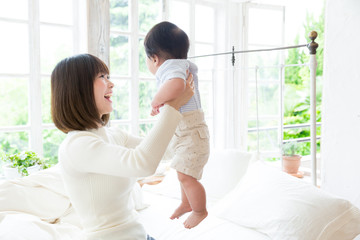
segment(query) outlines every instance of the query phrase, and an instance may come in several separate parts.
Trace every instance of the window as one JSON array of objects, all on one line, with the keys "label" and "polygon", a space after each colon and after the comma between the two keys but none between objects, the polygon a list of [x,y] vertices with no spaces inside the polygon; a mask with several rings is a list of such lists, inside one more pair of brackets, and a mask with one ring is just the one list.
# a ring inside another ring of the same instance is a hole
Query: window
[{"label": "window", "polygon": [[[235,66],[231,66],[231,55],[191,58],[197,56],[231,51],[232,45],[237,50],[278,47],[284,45],[284,7],[274,6],[235,1],[207,0],[109,0],[110,21],[106,27],[110,27],[109,46],[109,65],[112,79],[115,84],[113,99],[114,110],[111,116],[111,125],[117,126],[137,135],[145,136],[157,118],[150,116],[150,103],[157,90],[155,78],[146,67],[146,56],[143,45],[144,37],[151,27],[162,20],[169,20],[184,30],[190,38],[190,60],[197,64],[202,105],[209,128],[213,147],[235,147],[244,150],[254,151],[258,149],[265,155],[273,156],[279,153],[282,123],[278,120],[284,108],[280,100],[283,98],[280,79],[284,80],[284,75],[290,68],[280,68],[284,61],[284,52],[237,54]],[[0,27],[7,37],[0,38],[0,50],[2,57],[0,61],[0,154],[31,149],[56,163],[58,145],[65,136],[54,127],[50,114],[50,74],[56,63],[65,57],[78,53],[87,52],[87,8],[86,1],[76,0],[15,0],[0,2]],[[256,130],[257,125],[261,129],[259,143]],[[301,71],[307,70],[305,65]]]},{"label": "window", "polygon": [[[189,56],[198,55],[215,52],[215,40],[216,28],[212,25],[216,20],[216,4],[205,1],[198,3],[191,1],[170,0],[165,2],[158,0],[130,1],[119,0],[110,0],[110,67],[112,78],[115,83],[116,100],[114,101],[114,114],[112,115],[111,124],[130,130],[132,133],[144,136],[151,128],[156,118],[150,116],[151,106],[151,101],[157,90],[155,78],[148,70],[146,64],[146,56],[143,45],[143,41],[146,34],[153,25],[163,20],[168,20],[176,24],[188,34],[191,44]],[[209,126],[212,129],[213,108],[212,104],[213,88],[212,68],[214,60],[210,58],[202,60],[194,60],[199,67],[200,85],[203,106]]]},{"label": "window", "polygon": [[148,30],[161,19],[161,1],[157,0],[136,1],[118,0],[110,0],[110,68],[112,79],[115,83],[114,114],[112,114],[111,124],[133,132],[135,134],[144,135],[152,125],[153,120],[149,119],[151,97],[155,94],[155,82],[147,69],[145,59],[145,55],[143,47],[143,40]]},{"label": "window", "polygon": [[81,45],[82,28],[78,25],[81,23],[80,18],[85,15],[79,10],[83,7],[78,0],[41,0],[37,1],[29,0],[15,0],[13,1],[1,1],[0,6],[0,27],[7,37],[0,38],[0,50],[2,54],[0,61],[0,91],[2,95],[0,102],[0,113],[2,117],[0,121],[0,151],[8,153],[30,149],[47,158],[53,162],[57,162],[57,148],[65,135],[56,129],[52,123],[50,113],[50,78],[51,72],[57,62],[66,57],[82,51],[87,47]]},{"label": "window", "polygon": [[216,22],[216,14],[220,4],[208,1],[188,1],[174,0],[169,2],[169,20],[177,25],[187,33],[190,39],[190,52],[188,55],[193,62],[198,65],[199,91],[200,91],[202,107],[204,111],[207,124],[208,124],[210,132],[212,144],[214,145],[213,113],[214,109],[213,102],[214,90],[213,88],[215,80],[213,70],[214,64],[216,60],[215,58],[196,58],[192,59],[191,56],[198,56],[206,54],[211,54],[217,52],[217,46],[215,37],[217,33]]},{"label": "window", "polygon": [[[247,94],[247,126],[248,130],[247,137],[247,151],[255,151],[259,150],[264,157],[271,157],[278,156],[280,152],[279,150],[282,131],[282,124],[281,120],[282,108],[282,100],[283,68],[285,51],[272,51],[268,52],[263,52],[249,53],[245,54],[246,62],[245,60],[246,71],[245,78],[247,89],[246,96]],[[245,11],[246,30],[245,41],[248,49],[260,49],[280,47],[284,46],[284,24],[285,8],[280,6],[250,4],[246,4]],[[256,131],[259,127],[259,132]]]}]

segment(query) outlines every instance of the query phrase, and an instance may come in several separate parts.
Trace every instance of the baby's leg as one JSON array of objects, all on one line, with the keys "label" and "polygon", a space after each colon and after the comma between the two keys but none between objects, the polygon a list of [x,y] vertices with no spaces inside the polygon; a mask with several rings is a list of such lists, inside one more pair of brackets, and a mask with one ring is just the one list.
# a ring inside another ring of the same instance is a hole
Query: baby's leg
[{"label": "baby's leg", "polygon": [[181,193],[181,202],[180,206],[176,209],[170,218],[171,219],[179,218],[180,217],[184,214],[188,212],[192,211],[192,209],[189,203],[188,199],[181,183],[180,181]]},{"label": "baby's leg", "polygon": [[196,179],[188,175],[178,172],[178,177],[192,210],[191,214],[184,223],[185,227],[190,229],[198,225],[203,219],[207,217],[208,213],[206,209],[206,197],[205,190],[201,183]]}]

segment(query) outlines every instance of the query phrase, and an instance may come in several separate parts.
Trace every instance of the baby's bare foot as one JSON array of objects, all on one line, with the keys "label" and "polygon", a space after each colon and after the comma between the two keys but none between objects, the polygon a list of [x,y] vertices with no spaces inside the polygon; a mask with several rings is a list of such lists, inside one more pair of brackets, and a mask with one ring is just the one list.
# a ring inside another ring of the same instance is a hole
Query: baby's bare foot
[{"label": "baby's bare foot", "polygon": [[170,219],[174,220],[173,219],[181,217],[182,215],[188,212],[191,212],[192,210],[191,206],[188,204],[186,204],[182,203],[174,212],[170,218]]},{"label": "baby's bare foot", "polygon": [[188,217],[184,223],[185,228],[191,229],[192,228],[198,225],[201,221],[207,217],[208,213],[206,210],[205,211],[199,212],[195,212],[193,211],[189,217]]}]

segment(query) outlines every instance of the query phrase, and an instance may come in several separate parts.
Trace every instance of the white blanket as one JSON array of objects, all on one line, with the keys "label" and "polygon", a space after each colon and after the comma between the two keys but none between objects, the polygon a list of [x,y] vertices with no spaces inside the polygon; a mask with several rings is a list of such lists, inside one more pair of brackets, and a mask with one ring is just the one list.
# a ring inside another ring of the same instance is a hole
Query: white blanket
[{"label": "white blanket", "polygon": [[[143,209],[140,213],[140,218],[148,233],[158,240],[192,240],[231,239],[268,240],[271,233],[264,227],[262,233],[242,222],[251,220],[250,217],[239,217],[249,210],[254,211],[252,217],[261,219],[258,221],[273,226],[288,226],[289,230],[283,234],[291,234],[290,230],[299,229],[302,225],[301,236],[309,232],[306,225],[311,219],[314,232],[318,229],[316,226],[324,223],[324,221],[341,226],[333,236],[325,239],[342,239],[350,240],[360,232],[360,212],[354,212],[348,219],[328,217],[324,215],[333,214],[341,215],[344,200],[329,196],[318,189],[312,187],[312,191],[302,196],[298,190],[300,185],[306,187],[303,182],[278,171],[262,168],[254,164],[251,171],[247,171],[246,175],[232,191],[233,194],[226,195],[234,200],[233,205],[224,203],[224,199],[211,201],[209,205],[209,216],[195,228],[190,230],[184,228],[182,223],[186,217],[173,221],[168,218],[179,203],[179,191],[176,175],[169,174],[162,183],[152,186],[147,186],[143,188],[145,204],[141,198],[142,192],[137,184],[133,196],[137,210]],[[54,167],[21,179],[0,181],[0,240],[81,240],[82,231],[79,220],[74,211],[67,196],[58,167]],[[273,220],[282,218],[286,219],[303,218],[312,215],[312,211],[305,210],[301,211],[296,210],[290,200],[283,204],[284,208],[289,206],[293,211],[273,211],[275,203],[286,197],[296,196],[296,202],[302,203],[304,197],[312,199],[310,206],[316,205],[317,210],[329,203],[328,197],[334,204],[330,207],[326,207],[321,215],[315,214],[302,224],[291,227],[292,221],[288,220]],[[215,213],[212,202],[217,205],[224,206],[225,210]],[[300,234],[292,234],[292,239],[313,239],[308,237],[300,238]],[[271,192],[265,198],[258,195],[267,191]],[[271,217],[263,216],[264,213],[273,210]],[[276,193],[275,189],[286,189],[285,193]],[[264,206],[270,203],[274,203],[262,210],[259,206]],[[350,204],[345,204],[349,209],[354,207]],[[256,175],[260,170],[264,169],[262,173]],[[246,203],[248,198],[255,198]],[[212,194],[217,197],[222,194]],[[287,239],[283,237],[274,239]],[[265,183],[260,183],[261,178]],[[251,186],[246,188],[240,186]],[[270,180],[274,182],[268,184]],[[234,197],[241,196],[236,199]]]},{"label": "white blanket", "polygon": [[239,226],[235,224],[217,217],[212,212],[210,207],[208,217],[204,220],[196,227],[192,229],[186,229],[183,225],[183,223],[189,214],[186,214],[179,219],[171,220],[169,217],[179,204],[180,200],[175,198],[159,194],[153,192],[150,185],[144,193],[144,200],[151,205],[150,207],[140,211],[140,220],[149,234],[157,240],[219,240],[223,239],[230,240],[237,240],[241,239],[248,240],[269,240],[270,238],[263,234],[248,228]]},{"label": "white blanket", "polygon": [[0,182],[0,239],[4,240],[53,239],[78,239],[81,232],[79,220],[73,209],[64,189],[58,166],[33,174],[27,177],[13,180],[4,180]]},{"label": "white blanket", "polygon": [[[82,231],[80,221],[74,210],[66,193],[62,180],[59,165],[33,174],[23,178],[11,180],[0,180],[0,240],[7,240],[68,240],[66,239],[80,240]],[[140,185],[136,184],[131,196],[136,210],[145,209],[148,205],[144,204],[142,200],[142,193]]]}]

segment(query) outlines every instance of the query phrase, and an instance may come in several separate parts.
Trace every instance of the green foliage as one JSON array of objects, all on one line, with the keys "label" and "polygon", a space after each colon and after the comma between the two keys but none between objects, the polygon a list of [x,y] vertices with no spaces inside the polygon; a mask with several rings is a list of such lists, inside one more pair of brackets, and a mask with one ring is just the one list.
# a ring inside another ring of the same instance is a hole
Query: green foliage
[{"label": "green foliage", "polygon": [[36,153],[32,151],[22,151],[24,152],[19,152],[15,154],[6,154],[2,156],[3,161],[10,164],[9,166],[13,168],[17,168],[19,173],[23,176],[28,176],[28,173],[27,168],[33,166],[37,164],[39,165],[41,169],[45,169],[50,167],[50,165],[45,162],[45,161],[38,157]]},{"label": "green foliage", "polygon": [[[284,125],[293,124],[309,123],[310,119],[310,98],[309,93],[310,77],[308,67],[294,67],[285,67],[285,100]],[[319,45],[316,56],[318,64],[316,74],[317,78],[316,109],[316,117],[317,123],[321,121],[322,84],[323,64],[324,29],[324,7],[322,13],[317,20],[313,15],[308,14],[304,23],[305,35],[305,39],[309,39],[308,36],[311,31],[315,30],[318,34],[316,41]],[[307,64],[309,61],[308,49],[294,48],[289,50],[285,64]],[[299,138],[310,137],[310,128],[298,128],[296,129],[286,129],[283,136],[284,140],[294,139]],[[310,155],[310,142],[301,142],[303,143],[298,143],[297,152],[301,155]],[[294,41],[295,44],[299,44],[299,34]],[[317,127],[317,134],[320,134],[320,127]],[[316,144],[320,149],[320,141]]]},{"label": "green foliage", "polygon": [[156,0],[149,0],[143,1],[139,1],[139,27],[139,31],[143,33],[147,33],[153,25],[154,26],[160,19],[160,11],[161,7],[160,2],[162,1]]},{"label": "green foliage", "polygon": [[111,27],[119,28],[122,30],[127,30],[128,22],[129,21],[128,14],[129,8],[128,4],[128,0],[111,0],[110,3],[110,23]]},{"label": "green foliage", "polygon": [[151,104],[152,99],[155,95],[157,90],[155,81],[140,81],[139,86],[139,111],[140,117],[141,119],[145,119],[150,118]]},{"label": "green foliage", "polygon": [[296,154],[299,150],[299,148],[297,142],[291,141],[289,142],[287,142],[283,144],[282,148],[282,152],[284,156],[292,156]]},{"label": "green foliage", "polygon": [[25,125],[28,123],[28,89],[28,83],[26,78],[8,77],[1,77],[0,86],[0,107],[0,126],[4,126]]},{"label": "green foliage", "polygon": [[325,16],[324,18],[325,12],[325,7],[323,7],[322,11],[318,19],[314,19],[316,18],[311,14],[307,13],[306,20],[304,26],[306,38],[308,39],[308,35],[311,31],[315,31],[319,34],[315,41],[319,44],[316,55],[317,55],[317,59],[318,65],[316,73],[317,76],[322,76],[323,74],[323,56],[324,40],[324,36]]}]

